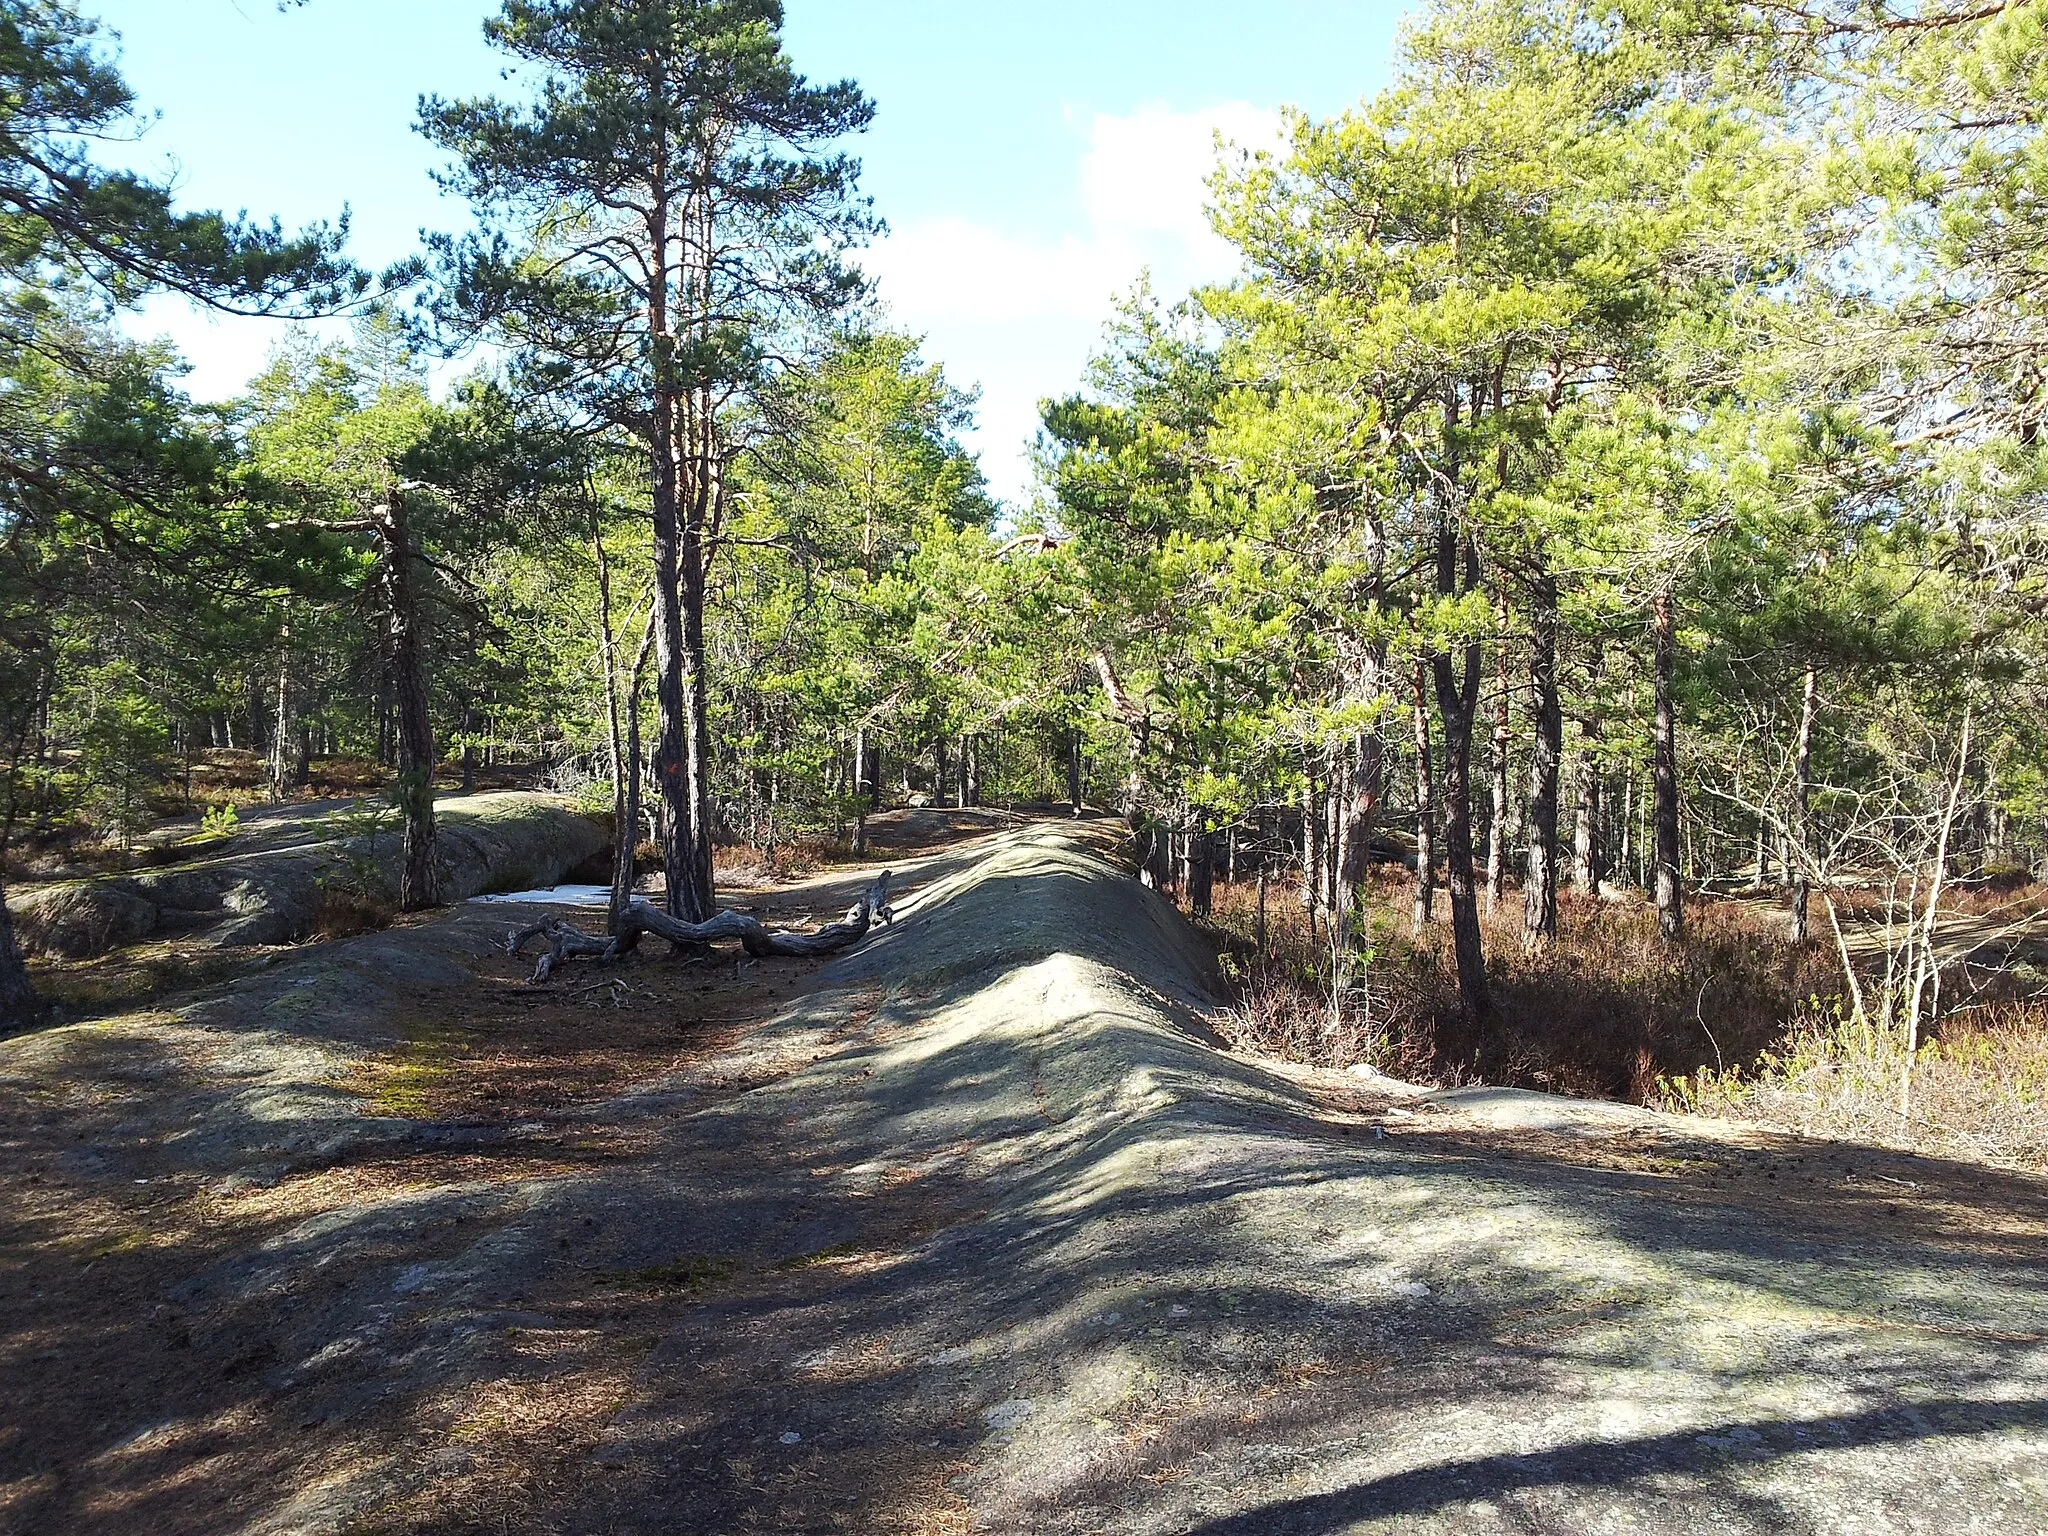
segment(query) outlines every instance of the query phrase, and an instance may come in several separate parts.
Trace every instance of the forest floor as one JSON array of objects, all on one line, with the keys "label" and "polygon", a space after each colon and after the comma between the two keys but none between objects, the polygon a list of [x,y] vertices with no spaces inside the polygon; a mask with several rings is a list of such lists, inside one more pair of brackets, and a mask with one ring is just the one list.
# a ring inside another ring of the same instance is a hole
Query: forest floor
[{"label": "forest floor", "polygon": [[[1108,862],[1110,825],[919,811],[877,820],[875,848],[903,873],[895,925],[836,961],[687,963],[657,953],[532,989],[500,941],[529,908],[477,905],[318,947],[177,1000],[0,1043],[0,1532],[826,1532],[1468,1532],[2048,1532],[2048,1182],[1998,1170],[1607,1105],[1481,1088],[1443,1093],[1228,1054],[1215,1041],[1209,951],[1176,912]],[[833,915],[870,876],[852,868],[742,898],[770,921]]]}]

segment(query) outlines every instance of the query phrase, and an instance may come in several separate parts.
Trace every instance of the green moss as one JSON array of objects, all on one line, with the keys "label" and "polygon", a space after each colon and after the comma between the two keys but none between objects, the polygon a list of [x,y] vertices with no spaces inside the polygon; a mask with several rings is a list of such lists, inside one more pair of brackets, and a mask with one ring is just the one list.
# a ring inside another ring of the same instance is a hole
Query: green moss
[{"label": "green moss", "polygon": [[617,1273],[608,1278],[611,1284],[629,1284],[667,1291],[685,1291],[728,1278],[739,1268],[738,1260],[716,1255],[685,1254],[668,1263],[641,1267]]},{"label": "green moss", "polygon": [[411,1119],[431,1118],[431,1095],[453,1073],[461,1032],[444,1026],[407,1025],[404,1045],[390,1057],[373,1066],[366,1104],[368,1111],[381,1117]]}]

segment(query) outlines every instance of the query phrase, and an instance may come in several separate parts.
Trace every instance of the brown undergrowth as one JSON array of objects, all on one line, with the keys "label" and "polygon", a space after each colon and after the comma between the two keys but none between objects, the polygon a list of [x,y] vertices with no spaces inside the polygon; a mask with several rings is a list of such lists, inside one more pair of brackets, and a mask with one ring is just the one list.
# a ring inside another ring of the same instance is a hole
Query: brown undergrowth
[{"label": "brown undergrowth", "polygon": [[1358,946],[1341,1010],[1330,1008],[1331,957],[1325,921],[1312,921],[1291,889],[1268,888],[1266,952],[1256,947],[1256,885],[1218,884],[1211,923],[1238,992],[1228,1027],[1240,1045],[1336,1068],[1364,1062],[1401,1077],[1445,1085],[1481,1081],[1638,1102],[1653,1099],[1661,1078],[1753,1059],[1783,1037],[1784,1023],[1806,999],[1834,997],[1841,984],[1832,959],[1814,945],[1795,949],[1737,902],[1701,901],[1690,910],[1688,941],[1676,949],[1660,944],[1648,904],[1562,894],[1556,943],[1531,951],[1522,946],[1520,893],[1513,891],[1482,921],[1494,1015],[1476,1023],[1465,1020],[1458,1005],[1447,905],[1439,893],[1433,921],[1418,935],[1413,928],[1413,878],[1381,868],[1362,894]]},{"label": "brown undergrowth", "polygon": [[[1532,952],[1522,947],[1519,891],[1482,919],[1494,1016],[1474,1025],[1460,1014],[1445,902],[1421,936],[1412,930],[1413,877],[1383,868],[1365,888],[1359,946],[1341,1010],[1332,1010],[1328,928],[1311,920],[1291,887],[1268,886],[1266,949],[1257,947],[1256,885],[1218,884],[1210,926],[1236,994],[1223,1026],[1234,1045],[1338,1069],[1362,1062],[1408,1080],[1445,1086],[1484,1082],[1649,1104],[1802,1131],[2026,1167],[2048,1167],[2048,1003],[2015,972],[1989,984],[1959,963],[1949,986],[1950,1010],[1930,1023],[1913,1063],[1910,1103],[1899,1109],[1907,1058],[1899,1027],[1853,1019],[1836,954],[1822,941],[1796,947],[1756,901],[1696,899],[1688,906],[1686,942],[1674,948],[1658,942],[1653,911],[1639,898],[1597,901],[1567,890],[1561,897],[1557,943]],[[2039,909],[2037,886],[1968,893],[1960,917]]]}]

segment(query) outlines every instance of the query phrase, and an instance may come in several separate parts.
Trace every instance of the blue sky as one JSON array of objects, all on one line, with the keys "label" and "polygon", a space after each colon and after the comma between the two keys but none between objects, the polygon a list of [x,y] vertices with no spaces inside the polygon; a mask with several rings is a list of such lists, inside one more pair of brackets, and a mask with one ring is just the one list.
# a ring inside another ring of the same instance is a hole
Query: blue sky
[{"label": "blue sky", "polygon": [[[855,77],[879,103],[876,126],[853,145],[890,236],[866,257],[897,324],[926,337],[926,354],[983,396],[975,445],[994,489],[1013,499],[1028,491],[1027,444],[1039,397],[1073,388],[1116,295],[1148,266],[1163,293],[1229,276],[1229,252],[1204,228],[1201,191],[1215,133],[1263,143],[1283,102],[1323,116],[1352,104],[1384,83],[1402,6],[1378,0],[1268,0],[1257,7],[1214,0],[1043,0],[1028,5],[959,0],[787,0],[786,43],[799,68],[815,78]],[[243,209],[294,224],[352,209],[353,254],[377,266],[415,251],[419,228],[461,228],[467,213],[430,184],[435,152],[410,130],[417,97],[517,91],[480,35],[496,0],[317,0],[282,14],[271,0],[81,0],[121,36],[121,65],[143,104],[161,118],[124,158],[154,172],[174,171],[188,205]],[[212,320],[159,300],[138,317],[138,329],[170,335],[195,365],[189,388],[202,399],[235,393],[280,333],[275,322]]]}]

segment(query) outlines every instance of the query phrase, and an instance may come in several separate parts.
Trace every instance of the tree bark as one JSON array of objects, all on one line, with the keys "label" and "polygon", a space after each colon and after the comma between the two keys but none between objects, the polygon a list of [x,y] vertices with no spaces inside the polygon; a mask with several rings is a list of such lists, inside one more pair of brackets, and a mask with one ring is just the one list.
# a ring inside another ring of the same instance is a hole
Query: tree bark
[{"label": "tree bark", "polygon": [[[1340,875],[1346,889],[1348,907],[1365,881],[1370,861],[1370,844],[1377,811],[1382,798],[1385,769],[1385,747],[1377,723],[1355,745],[1356,764],[1351,787],[1352,791]],[[1376,666],[1375,680],[1380,672]]]},{"label": "tree bark", "polygon": [[654,638],[651,613],[637,650],[626,693],[620,781],[615,784],[615,825],[612,885],[608,908],[608,932],[617,933],[626,909],[630,904],[636,877],[636,858],[641,807],[641,734],[640,709],[646,666]]},{"label": "tree bark", "polygon": [[1320,786],[1315,770],[1315,753],[1304,747],[1303,756],[1304,784],[1302,808],[1302,883],[1301,898],[1304,908],[1312,914],[1322,906],[1323,885],[1322,874],[1323,860],[1322,849],[1323,817],[1321,813]]},{"label": "tree bark", "polygon": [[1491,770],[1491,810],[1487,854],[1487,911],[1491,915],[1505,891],[1508,860],[1508,827],[1510,816],[1510,771],[1511,725],[1506,603],[1503,598],[1499,615],[1499,636],[1495,649],[1496,665]]},{"label": "tree bark", "polygon": [[276,677],[274,725],[270,755],[270,794],[274,802],[288,799],[294,786],[291,753],[292,734],[290,680],[291,630],[288,616],[281,628]]},{"label": "tree bark", "polygon": [[436,831],[433,778],[436,759],[414,566],[417,558],[402,490],[394,488],[387,503],[384,525],[388,592],[389,658],[397,715],[397,796],[404,816],[403,857],[399,896],[400,910],[410,912],[436,905],[438,898],[435,846]]},{"label": "tree bark", "polygon": [[865,727],[858,727],[854,733],[851,748],[852,784],[855,824],[851,847],[851,854],[857,858],[864,857],[867,850],[867,823],[871,802],[871,790],[868,777],[869,759]]},{"label": "tree bark", "polygon": [[1598,703],[1606,672],[1604,644],[1596,638],[1589,673],[1592,697],[1580,719],[1581,744],[1577,775],[1577,801],[1574,830],[1574,880],[1579,887],[1595,898],[1599,897],[1606,868],[1603,791],[1603,768],[1600,751],[1603,733]]},{"label": "tree bark", "polygon": [[1195,916],[1206,917],[1211,914],[1213,903],[1213,876],[1214,856],[1213,833],[1206,819],[1190,827],[1185,839],[1185,863],[1184,886],[1188,909]]},{"label": "tree bark", "polygon": [[717,833],[712,788],[712,761],[708,671],[705,640],[706,588],[701,511],[685,524],[682,555],[683,629],[685,647],[688,767],[686,776],[690,831],[684,851],[692,895],[690,905],[698,912],[714,911],[716,903],[713,857]]},{"label": "tree bark", "polygon": [[1558,593],[1555,575],[1546,570],[1532,582],[1531,677],[1535,730],[1530,772],[1523,938],[1525,949],[1540,948],[1554,940],[1557,929],[1557,902],[1559,771],[1562,740],[1562,717],[1556,677],[1556,648],[1558,628]]},{"label": "tree bark", "polygon": [[[465,795],[474,794],[478,756],[474,739],[476,712],[473,700],[465,693],[460,719],[460,727],[464,736],[461,761],[461,792]],[[611,660],[607,657],[607,688],[611,686]]]},{"label": "tree bark", "polygon": [[[670,326],[669,299],[677,271],[672,259],[674,210],[667,196],[658,196],[646,214],[649,243],[648,322],[653,351],[649,446],[651,467],[657,726],[654,778],[661,797],[665,911],[681,920],[694,923],[710,916],[708,892],[700,888],[693,754],[707,744],[693,728],[701,655],[701,548],[695,533],[686,535],[680,496],[677,432],[681,391],[677,379],[676,338]],[[697,610],[696,646],[692,646],[686,614],[694,590]],[[668,185],[668,166],[651,166],[650,180],[657,186]]]},{"label": "tree bark", "polygon": [[1413,674],[1413,727],[1416,776],[1416,881],[1412,918],[1415,930],[1420,934],[1433,920],[1436,816],[1433,767],[1428,709],[1428,662],[1418,657]]},{"label": "tree bark", "polygon": [[1676,630],[1673,595],[1665,589],[1656,595],[1652,612],[1654,695],[1653,755],[1654,897],[1659,935],[1667,944],[1681,941],[1684,932],[1682,894],[1679,791],[1675,723]]},{"label": "tree bark", "polygon": [[1811,791],[1811,748],[1817,713],[1817,669],[1810,663],[1804,672],[1801,716],[1795,752],[1795,772],[1792,835],[1792,941],[1803,946],[1809,935],[1811,837],[1809,823]]},{"label": "tree bark", "polygon": [[876,918],[887,925],[894,915],[887,902],[891,873],[884,871],[840,920],[814,932],[767,929],[753,916],[728,909],[701,923],[685,923],[644,901],[632,902],[617,932],[608,936],[591,935],[556,917],[507,934],[506,951],[517,956],[533,938],[546,939],[548,947],[539,959],[532,982],[545,982],[571,958],[592,958],[610,962],[633,950],[644,933],[652,933],[679,947],[695,947],[737,938],[746,954],[759,958],[816,956],[843,951],[864,939]]},{"label": "tree bark", "polygon": [[[1438,651],[1432,658],[1443,739],[1442,812],[1445,852],[1445,879],[1450,902],[1460,1002],[1467,1020],[1477,1021],[1490,1015],[1492,1008],[1485,969],[1474,862],[1470,757],[1482,680],[1482,644],[1475,636],[1462,647],[1462,665],[1455,666],[1449,651]],[[1476,591],[1480,584],[1478,551],[1469,532],[1462,536],[1449,515],[1442,515],[1438,526],[1437,571],[1439,593],[1449,596]],[[1462,544],[1463,583],[1458,579]]]}]

